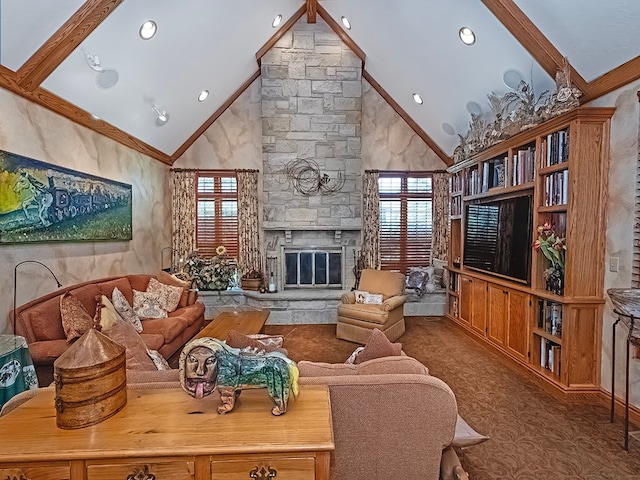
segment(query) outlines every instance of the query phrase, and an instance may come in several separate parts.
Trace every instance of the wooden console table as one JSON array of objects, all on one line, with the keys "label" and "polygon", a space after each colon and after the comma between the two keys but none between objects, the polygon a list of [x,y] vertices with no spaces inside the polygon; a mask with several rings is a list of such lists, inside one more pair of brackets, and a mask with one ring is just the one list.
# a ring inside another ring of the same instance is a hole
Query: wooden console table
[{"label": "wooden console table", "polygon": [[329,480],[330,453],[334,446],[328,390],[325,386],[305,386],[301,387],[299,400],[291,399],[287,413],[278,417],[271,415],[271,401],[265,390],[248,390],[241,394],[232,413],[221,415],[216,413],[216,399],[195,400],[178,388],[164,389],[128,390],[128,403],[121,412],[96,425],[76,430],[57,429],[53,390],[43,391],[21,406],[0,419],[0,478],[14,478],[34,480],[147,480],[155,478],[167,480],[214,480],[267,479]]}]

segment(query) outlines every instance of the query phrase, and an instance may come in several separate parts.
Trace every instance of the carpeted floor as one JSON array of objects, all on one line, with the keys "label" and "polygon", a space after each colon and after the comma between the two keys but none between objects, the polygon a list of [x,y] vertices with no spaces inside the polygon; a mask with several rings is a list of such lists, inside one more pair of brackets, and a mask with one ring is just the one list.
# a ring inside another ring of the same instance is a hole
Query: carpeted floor
[{"label": "carpeted floor", "polygon": [[[435,317],[408,317],[406,333],[398,340],[407,354],[419,360],[429,368],[431,374],[444,380],[456,394],[460,414],[477,431],[491,437],[490,441],[461,451],[461,461],[473,480],[506,479],[529,480],[563,480],[567,479],[616,480],[640,479],[640,440],[631,440],[629,454],[623,450],[623,422],[619,417],[613,425],[609,421],[609,410],[604,406],[562,402],[542,390],[524,373],[512,367],[497,354],[480,345],[446,320]],[[332,362],[343,362],[358,345],[335,338],[335,325],[267,326],[266,333],[285,335],[285,345],[292,359]]]}]

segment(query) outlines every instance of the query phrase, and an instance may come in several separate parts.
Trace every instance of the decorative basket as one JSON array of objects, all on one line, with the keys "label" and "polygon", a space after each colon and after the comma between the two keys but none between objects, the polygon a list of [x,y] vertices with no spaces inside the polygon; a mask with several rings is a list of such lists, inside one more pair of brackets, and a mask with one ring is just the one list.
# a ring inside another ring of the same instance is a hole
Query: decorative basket
[{"label": "decorative basket", "polygon": [[629,317],[634,317],[634,326],[630,336],[637,338],[640,338],[640,288],[611,288],[607,290],[607,292],[613,304],[616,311],[622,314],[621,319],[624,324],[629,328],[631,322]]},{"label": "decorative basket", "polygon": [[126,349],[95,329],[91,329],[83,335],[54,362],[55,403],[57,426],[63,429],[77,429],[96,424],[114,415],[126,405],[127,400],[126,377]]},{"label": "decorative basket", "polygon": [[247,290],[258,291],[263,282],[263,278],[241,278],[241,286],[243,290]]}]

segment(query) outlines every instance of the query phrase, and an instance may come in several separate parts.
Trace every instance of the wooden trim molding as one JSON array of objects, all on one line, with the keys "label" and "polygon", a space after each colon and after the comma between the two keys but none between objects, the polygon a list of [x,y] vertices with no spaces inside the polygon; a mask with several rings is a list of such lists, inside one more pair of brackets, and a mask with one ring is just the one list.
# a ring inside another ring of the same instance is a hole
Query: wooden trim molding
[{"label": "wooden trim molding", "polygon": [[316,23],[316,16],[317,12],[318,0],[307,0],[306,4],[307,18],[307,22],[311,24]]},{"label": "wooden trim molding", "polygon": [[452,166],[454,163],[452,157],[448,156],[415,121],[380,85],[367,71],[363,69],[362,75],[381,96],[412,129],[436,154],[448,167]]},{"label": "wooden trim molding", "polygon": [[364,51],[359,47],[336,21],[328,13],[319,3],[317,6],[317,12],[319,15],[332,29],[351,50],[362,60],[363,64],[363,69],[366,60],[366,56]]},{"label": "wooden trim molding", "polygon": [[583,104],[613,91],[636,80],[640,79],[640,56],[638,56],[617,67],[605,74],[593,80],[589,83],[588,92],[584,97],[580,99]]},{"label": "wooden trim molding", "polygon": [[261,70],[259,68],[255,73],[236,90],[205,122],[201,125],[199,129],[195,132],[175,151],[171,157],[171,165],[198,139],[238,98],[261,74]]},{"label": "wooden trim molding", "polygon": [[17,71],[17,82],[20,87],[30,92],[34,91],[95,28],[120,4],[124,0],[87,0],[57,31],[54,35],[47,40]]},{"label": "wooden trim molding", "polygon": [[260,66],[262,57],[272,48],[285,33],[289,31],[296,22],[306,13],[307,9],[307,5],[305,4],[300,7],[289,20],[282,25],[276,32],[256,53],[256,60],[258,61],[258,65]]},{"label": "wooden trim molding", "polygon": [[89,113],[59,97],[39,87],[31,91],[24,90],[17,84],[16,73],[0,65],[0,87],[18,95],[68,119],[90,129],[134,150],[149,156],[171,166],[171,158],[166,154],[102,120],[94,120]]},{"label": "wooden trim molding", "polygon": [[[512,0],[482,0],[482,2],[532,56],[552,78],[555,78],[557,71],[562,69],[564,57]],[[589,95],[589,85],[571,65],[571,80],[585,95]]]}]

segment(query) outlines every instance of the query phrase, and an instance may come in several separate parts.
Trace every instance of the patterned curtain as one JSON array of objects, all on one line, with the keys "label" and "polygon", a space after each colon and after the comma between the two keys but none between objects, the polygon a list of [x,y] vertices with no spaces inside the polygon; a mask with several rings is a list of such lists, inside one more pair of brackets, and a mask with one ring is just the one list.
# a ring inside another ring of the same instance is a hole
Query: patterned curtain
[{"label": "patterned curtain", "polygon": [[[195,186],[195,179],[196,175],[195,171],[174,170],[172,178],[172,246],[174,250],[172,257],[175,263],[181,258],[185,259],[195,249],[196,215]],[[180,265],[173,264],[172,267],[175,272],[180,269]]]},{"label": "patterned curtain", "polygon": [[449,174],[445,172],[434,172],[433,177],[433,216],[432,220],[433,226],[432,249],[432,259],[447,260],[448,256],[448,240],[449,236],[448,231],[449,227],[448,216],[449,194],[448,190]]},{"label": "patterned curtain", "polygon": [[362,268],[368,268],[377,269],[380,267],[379,234],[379,199],[378,182],[379,174],[377,170],[374,171],[365,171],[363,177],[363,210],[362,214],[363,224],[362,244],[361,251]]},{"label": "patterned curtain", "polygon": [[238,190],[238,245],[239,251],[238,266],[241,275],[253,270],[262,271],[262,257],[260,251],[260,240],[258,198],[258,170],[237,170]]}]

